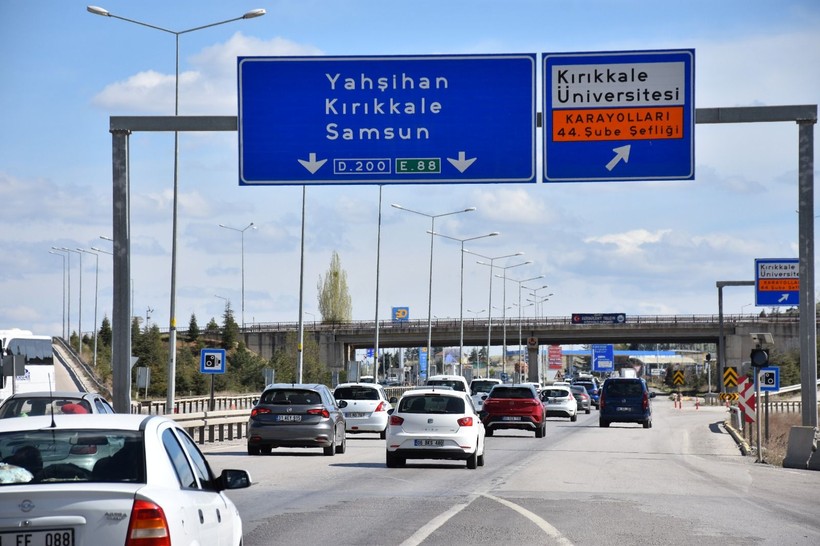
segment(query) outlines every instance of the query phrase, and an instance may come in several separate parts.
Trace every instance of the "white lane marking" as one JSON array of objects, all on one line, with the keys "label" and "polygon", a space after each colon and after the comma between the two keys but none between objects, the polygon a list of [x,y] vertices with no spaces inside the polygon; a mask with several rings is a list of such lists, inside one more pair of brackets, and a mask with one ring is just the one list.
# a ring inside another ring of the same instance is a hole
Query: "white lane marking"
[{"label": "white lane marking", "polygon": [[482,496],[500,503],[517,512],[531,521],[544,531],[551,538],[555,540],[557,544],[568,546],[572,546],[573,543],[545,520],[537,515],[522,507],[505,499],[502,499],[486,493],[485,492]]},{"label": "white lane marking", "polygon": [[447,511],[438,516],[419,529],[401,544],[401,546],[417,546],[434,532],[467,507],[479,496],[484,497],[499,503],[515,511],[537,525],[541,530],[558,544],[565,546],[573,546],[572,542],[544,519],[524,508],[510,501],[485,493],[471,496],[468,502],[455,505]]},{"label": "white lane marking", "polygon": [[416,546],[420,544],[435,531],[460,512],[471,504],[478,496],[472,496],[468,502],[461,504],[457,504],[448,510],[430,521],[418,530],[401,544],[401,546]]}]

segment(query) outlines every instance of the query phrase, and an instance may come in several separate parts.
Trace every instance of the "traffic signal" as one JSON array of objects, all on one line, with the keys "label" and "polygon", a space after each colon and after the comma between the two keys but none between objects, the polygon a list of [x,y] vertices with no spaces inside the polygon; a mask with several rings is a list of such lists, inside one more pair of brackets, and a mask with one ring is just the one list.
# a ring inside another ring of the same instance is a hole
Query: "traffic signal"
[{"label": "traffic signal", "polygon": [[759,348],[755,348],[751,350],[750,359],[752,367],[764,367],[768,365],[769,359],[768,352],[764,349]]}]

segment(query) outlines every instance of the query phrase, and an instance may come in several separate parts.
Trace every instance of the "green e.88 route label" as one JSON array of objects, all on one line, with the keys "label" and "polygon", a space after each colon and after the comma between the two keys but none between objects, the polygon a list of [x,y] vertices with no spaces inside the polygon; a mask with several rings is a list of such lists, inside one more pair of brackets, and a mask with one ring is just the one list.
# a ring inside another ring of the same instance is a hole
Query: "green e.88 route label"
[{"label": "green e.88 route label", "polygon": [[424,173],[437,174],[441,173],[441,158],[395,158],[395,170],[396,174],[413,174]]}]

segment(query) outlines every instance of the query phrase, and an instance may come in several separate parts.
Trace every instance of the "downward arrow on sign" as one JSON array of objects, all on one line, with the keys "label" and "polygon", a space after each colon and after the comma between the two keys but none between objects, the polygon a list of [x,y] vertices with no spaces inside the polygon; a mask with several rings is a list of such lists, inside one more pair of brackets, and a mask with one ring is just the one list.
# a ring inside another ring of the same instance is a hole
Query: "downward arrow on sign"
[{"label": "downward arrow on sign", "polygon": [[304,167],[312,174],[314,174],[325,164],[327,160],[325,159],[317,161],[316,157],[316,153],[309,153],[309,160],[298,159],[298,162]]},{"label": "downward arrow on sign", "polygon": [[628,162],[631,148],[631,144],[619,147],[612,149],[616,154],[614,158],[606,165],[607,170],[612,171],[615,166],[622,160],[626,163]]},{"label": "downward arrow on sign", "polygon": [[466,152],[460,151],[458,154],[458,159],[448,158],[447,159],[452,165],[462,173],[477,159],[475,158],[466,159]]}]

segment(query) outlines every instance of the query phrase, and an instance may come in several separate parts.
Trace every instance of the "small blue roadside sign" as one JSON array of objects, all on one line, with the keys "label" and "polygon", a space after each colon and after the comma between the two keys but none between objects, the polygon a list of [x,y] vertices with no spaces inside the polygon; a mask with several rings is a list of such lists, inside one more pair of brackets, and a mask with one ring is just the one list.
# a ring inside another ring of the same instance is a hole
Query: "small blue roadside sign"
[{"label": "small blue roadside sign", "polygon": [[793,307],[799,305],[799,259],[755,259],[755,306],[782,306]]},{"label": "small blue roadside sign", "polygon": [[614,346],[610,344],[592,344],[592,370],[599,372],[613,372],[615,368],[614,365]]},{"label": "small blue roadside sign", "polygon": [[238,57],[238,80],[239,184],[247,185],[483,183],[534,183],[536,179],[536,54],[530,54],[493,55],[308,57]]},{"label": "small blue roadside sign", "polygon": [[760,390],[764,392],[777,392],[780,388],[779,367],[774,366],[772,367],[764,367],[759,369],[758,374]]},{"label": "small blue roadside sign", "polygon": [[223,349],[201,349],[200,368],[200,372],[207,374],[221,374],[226,372],[226,351]]},{"label": "small blue roadside sign", "polygon": [[409,307],[392,307],[392,322],[396,323],[407,322],[409,319]]},{"label": "small blue roadside sign", "polygon": [[695,115],[694,98],[694,49],[583,53],[546,53],[542,55],[543,109],[543,182],[625,181],[694,179],[694,139]]}]

